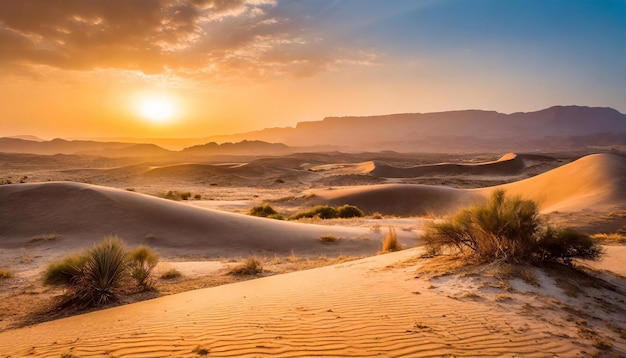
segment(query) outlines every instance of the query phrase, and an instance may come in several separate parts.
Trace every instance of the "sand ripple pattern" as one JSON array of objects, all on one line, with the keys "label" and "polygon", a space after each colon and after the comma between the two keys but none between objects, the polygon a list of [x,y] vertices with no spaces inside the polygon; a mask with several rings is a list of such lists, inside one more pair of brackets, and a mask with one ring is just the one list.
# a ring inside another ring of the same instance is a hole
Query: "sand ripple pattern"
[{"label": "sand ripple pattern", "polygon": [[566,357],[577,355],[576,346],[568,339],[553,336],[548,323],[526,316],[514,314],[507,308],[493,303],[454,299],[428,289],[430,283],[414,277],[414,268],[387,266],[415,255],[415,250],[401,252],[323,268],[194,291],[60,320],[22,329],[0,333],[0,344],[3,357],[60,357],[64,354],[80,357],[332,357],[439,357],[447,355],[480,356]]}]

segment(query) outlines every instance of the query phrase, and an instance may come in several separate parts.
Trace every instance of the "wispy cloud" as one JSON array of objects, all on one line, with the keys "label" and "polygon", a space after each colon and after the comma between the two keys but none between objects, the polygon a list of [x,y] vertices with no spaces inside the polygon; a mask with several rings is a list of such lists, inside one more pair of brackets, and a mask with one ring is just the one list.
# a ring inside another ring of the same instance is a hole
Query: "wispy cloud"
[{"label": "wispy cloud", "polygon": [[363,60],[361,50],[348,48],[326,40],[309,36],[296,18],[286,16],[276,9],[278,4],[272,0],[190,0],[186,1],[128,0],[124,1],[94,0],[89,1],[75,0],[58,1],[54,0],[0,0],[0,67],[14,73],[36,72],[35,66],[43,65],[65,70],[119,69],[140,71],[147,74],[176,73],[184,77],[210,78],[220,80],[236,78],[265,79],[280,75],[307,76],[331,69],[339,64],[358,64]]}]

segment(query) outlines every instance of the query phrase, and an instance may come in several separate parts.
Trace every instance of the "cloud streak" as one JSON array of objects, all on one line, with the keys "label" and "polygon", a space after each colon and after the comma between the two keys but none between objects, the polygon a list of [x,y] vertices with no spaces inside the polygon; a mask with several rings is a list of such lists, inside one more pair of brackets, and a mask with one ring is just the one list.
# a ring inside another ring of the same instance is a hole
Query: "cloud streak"
[{"label": "cloud streak", "polygon": [[0,0],[0,65],[5,71],[20,72],[32,71],[42,65],[65,70],[123,69],[140,71],[147,74],[173,73],[185,77],[217,80],[233,78],[265,79],[283,75],[309,76],[321,71],[331,70],[337,65],[349,63],[361,63],[362,51],[340,46],[329,41],[308,36],[298,19],[281,14],[274,0],[195,0],[181,1],[135,0],[118,1],[100,0]]}]

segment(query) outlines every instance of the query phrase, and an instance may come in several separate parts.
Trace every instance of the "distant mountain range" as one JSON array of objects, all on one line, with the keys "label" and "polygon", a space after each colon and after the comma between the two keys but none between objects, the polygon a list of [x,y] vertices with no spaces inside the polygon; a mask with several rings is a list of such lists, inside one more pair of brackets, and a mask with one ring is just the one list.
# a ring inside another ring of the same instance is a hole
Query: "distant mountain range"
[{"label": "distant mountain range", "polygon": [[535,112],[504,114],[492,111],[470,110],[433,113],[420,113],[359,117],[328,117],[321,121],[301,122],[294,128],[275,128],[235,135],[209,137],[208,140],[219,142],[223,141],[258,140],[283,143],[291,146],[334,145],[350,150],[390,150],[410,152],[445,152],[493,150],[500,151],[562,150],[583,149],[590,146],[626,145],[626,115],[610,108],[571,106],[557,106]]},{"label": "distant mountain range", "polygon": [[[571,106],[556,106],[535,112],[504,114],[492,111],[472,110],[431,113],[417,113],[359,117],[329,117],[320,121],[300,122],[296,127],[274,128],[239,134],[183,139],[162,139],[110,138],[106,141],[55,139],[51,141],[38,141],[37,137],[0,138],[0,152],[14,152],[40,154],[83,154],[113,157],[134,156],[192,155],[279,155],[302,151],[375,151],[390,150],[402,152],[471,152],[556,151],[587,150],[599,147],[611,147],[626,148],[626,115],[610,108]],[[167,147],[178,151],[164,149],[158,145]]]}]

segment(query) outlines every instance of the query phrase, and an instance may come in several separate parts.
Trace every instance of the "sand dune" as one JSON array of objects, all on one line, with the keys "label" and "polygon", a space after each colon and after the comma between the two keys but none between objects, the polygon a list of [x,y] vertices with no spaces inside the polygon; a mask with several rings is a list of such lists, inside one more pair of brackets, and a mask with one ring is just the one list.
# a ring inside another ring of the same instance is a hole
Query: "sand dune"
[{"label": "sand dune", "polygon": [[[64,182],[6,185],[0,186],[0,200],[2,212],[0,216],[0,248],[19,248],[25,245],[49,245],[57,250],[85,247],[109,234],[117,234],[132,244],[148,244],[162,252],[186,253],[221,256],[254,254],[261,252],[288,254],[293,250],[299,254],[343,253],[348,254],[373,254],[380,246],[380,237],[368,229],[332,227],[279,221],[211,210],[131,192],[92,185]],[[322,245],[315,240],[326,233],[345,238],[335,245]],[[53,233],[60,234],[59,238],[51,242],[29,243],[34,236]]]},{"label": "sand dune", "polygon": [[458,208],[469,204],[477,200],[482,199],[482,195],[473,193],[466,190],[445,187],[411,184],[381,184],[362,186],[311,190],[310,193],[314,194],[313,201],[328,203],[334,205],[350,204],[355,205],[368,213],[378,212],[382,214],[405,216],[422,215],[432,214],[437,215],[446,214],[454,211]]},{"label": "sand dune", "polygon": [[[439,215],[452,213],[461,207],[486,198],[496,189],[502,188],[511,194],[520,195],[538,202],[543,213],[556,210],[565,211],[575,211],[583,209],[593,209],[599,211],[605,211],[619,207],[626,207],[626,158],[611,154],[597,154],[584,157],[576,161],[537,176],[509,184],[472,190],[423,185],[405,184],[386,184],[310,190],[316,196],[312,199],[317,203],[329,203],[335,205],[350,204],[358,206],[367,212],[379,212],[385,214],[404,216],[432,214]],[[505,156],[501,161],[492,163],[496,166],[502,164],[508,165],[509,161],[521,159],[516,156]]]},{"label": "sand dune", "polygon": [[[396,357],[473,356],[522,356],[526,357],[577,356],[582,351],[593,352],[592,338],[579,338],[575,320],[568,319],[569,313],[558,306],[545,288],[538,294],[508,293],[512,298],[504,302],[496,301],[494,293],[486,289],[474,298],[463,298],[462,292],[473,289],[454,282],[440,283],[415,278],[416,261],[404,262],[420,254],[417,250],[404,251],[323,268],[270,277],[223,286],[187,292],[0,333],[4,356],[58,357],[65,354],[82,357],[112,356],[139,357],[198,357],[300,357],[323,356],[361,357],[380,356]],[[615,315],[605,315],[589,305],[588,313],[600,315],[610,322],[620,321]],[[594,329],[601,335],[617,336],[600,323]],[[614,353],[624,352],[626,346],[619,339],[613,342]]]},{"label": "sand dune", "polygon": [[409,178],[425,176],[449,175],[477,175],[484,176],[488,175],[509,176],[513,176],[519,174],[526,166],[522,157],[512,153],[505,155],[496,161],[476,164],[461,164],[445,163],[402,168],[394,167],[380,162],[376,162],[373,169],[369,173],[374,176],[390,178]]},{"label": "sand dune", "polygon": [[[587,156],[558,168],[525,180],[500,186],[511,194],[516,194],[538,201],[543,212],[557,211],[576,211],[584,209],[591,209],[599,211],[605,211],[617,207],[624,207],[626,203],[626,157],[610,154],[596,154]],[[488,193],[491,189],[485,189]]]},{"label": "sand dune", "polygon": [[252,162],[253,163],[233,163],[211,164],[202,164],[192,163],[155,167],[143,173],[142,177],[149,179],[174,180],[185,182],[200,182],[213,179],[226,178],[234,181],[233,183],[240,181],[278,178],[285,177],[291,178],[296,177],[310,177],[315,175],[306,171],[275,165],[270,165]]}]

